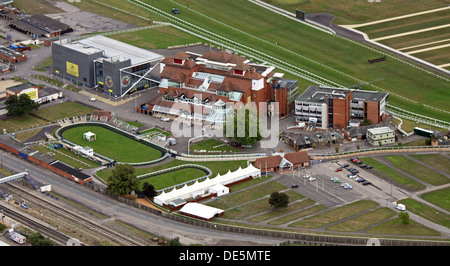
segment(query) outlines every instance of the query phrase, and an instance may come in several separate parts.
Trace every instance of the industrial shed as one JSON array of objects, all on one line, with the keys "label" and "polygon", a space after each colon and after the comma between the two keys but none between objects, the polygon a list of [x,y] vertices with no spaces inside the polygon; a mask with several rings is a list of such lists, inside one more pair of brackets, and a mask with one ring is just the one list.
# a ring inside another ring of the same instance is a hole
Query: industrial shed
[{"label": "industrial shed", "polygon": [[187,203],[180,209],[180,213],[187,216],[207,221],[212,221],[215,217],[219,217],[223,215],[224,214],[224,210],[212,207],[197,203]]}]

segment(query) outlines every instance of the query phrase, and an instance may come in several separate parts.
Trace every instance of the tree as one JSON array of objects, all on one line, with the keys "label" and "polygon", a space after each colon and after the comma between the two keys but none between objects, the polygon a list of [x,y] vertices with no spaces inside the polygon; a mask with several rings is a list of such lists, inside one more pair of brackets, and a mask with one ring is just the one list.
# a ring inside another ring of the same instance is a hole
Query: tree
[{"label": "tree", "polygon": [[30,98],[27,94],[23,93],[18,97],[15,95],[10,95],[5,101],[6,108],[8,112],[8,114],[11,114],[15,116],[23,116],[28,114],[33,111],[35,111],[39,108],[39,104],[30,99]]},{"label": "tree", "polygon": [[148,183],[149,182],[145,182],[143,185],[143,191],[144,195],[151,198],[155,196],[156,196],[157,192],[155,190],[153,185]]},{"label": "tree", "polygon": [[257,113],[256,108],[241,107],[234,110],[234,116],[227,116],[227,120],[224,126],[223,130],[225,137],[229,138],[236,141],[242,145],[254,145],[263,138],[260,132],[260,120]]},{"label": "tree", "polygon": [[268,201],[270,206],[277,208],[280,208],[287,207],[289,202],[289,196],[286,194],[282,192],[272,192],[270,196],[269,201]]},{"label": "tree", "polygon": [[368,119],[366,117],[363,121],[363,126],[366,126],[371,124],[371,121]]},{"label": "tree", "polygon": [[131,165],[123,164],[118,164],[112,172],[112,175],[107,182],[108,188],[114,195],[119,195],[128,194],[133,191],[137,190],[139,186],[139,182],[135,174],[135,169]]},{"label": "tree", "polygon": [[398,215],[401,220],[402,224],[406,225],[410,224],[409,214],[406,212],[400,212]]},{"label": "tree", "polygon": [[28,242],[33,246],[53,246],[53,242],[50,239],[43,236],[38,232],[37,232],[33,234],[28,238]]}]

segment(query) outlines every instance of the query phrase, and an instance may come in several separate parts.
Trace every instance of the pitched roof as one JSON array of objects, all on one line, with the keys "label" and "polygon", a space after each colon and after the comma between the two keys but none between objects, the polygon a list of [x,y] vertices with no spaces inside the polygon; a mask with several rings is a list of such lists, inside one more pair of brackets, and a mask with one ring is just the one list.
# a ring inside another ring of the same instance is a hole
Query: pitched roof
[{"label": "pitched roof", "polygon": [[304,163],[305,162],[309,162],[310,160],[308,155],[306,151],[298,151],[300,152],[289,153],[284,155],[284,158],[290,162],[294,164]]},{"label": "pitched roof", "polygon": [[282,157],[279,155],[275,155],[277,156],[271,156],[260,158],[259,158],[254,162],[254,166],[260,169],[270,168],[274,168],[279,167],[280,164],[282,160]]},{"label": "pitched roof", "polygon": [[234,64],[243,63],[246,59],[236,54],[232,54],[222,50],[217,52],[212,50],[210,50],[201,56],[201,58],[202,58],[212,61],[224,63],[230,63]]}]

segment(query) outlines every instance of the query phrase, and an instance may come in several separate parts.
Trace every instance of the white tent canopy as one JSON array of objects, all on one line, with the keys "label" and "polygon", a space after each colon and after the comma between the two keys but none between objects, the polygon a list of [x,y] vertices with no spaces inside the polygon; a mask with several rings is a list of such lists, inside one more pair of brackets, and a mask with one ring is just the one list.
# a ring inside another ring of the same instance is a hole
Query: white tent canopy
[{"label": "white tent canopy", "polygon": [[93,133],[89,131],[85,133],[84,132],[83,137],[84,139],[90,141],[96,140],[96,136],[95,133]]},{"label": "white tent canopy", "polygon": [[190,215],[202,218],[208,220],[213,218],[214,216],[224,212],[223,210],[216,208],[197,203],[186,203],[180,210],[180,212]]},{"label": "white tent canopy", "polygon": [[[181,188],[177,189],[175,188],[171,191],[166,193],[164,192],[154,198],[154,203],[161,205],[165,204],[169,206],[172,200],[179,199],[183,199],[194,198],[200,196],[206,196],[212,193],[217,193],[218,185],[225,186],[232,183],[240,181],[249,177],[255,178],[261,175],[260,169],[257,168],[250,164],[250,165],[243,169],[241,167],[233,172],[229,171],[224,176],[219,174],[214,178],[208,178],[201,182],[195,181],[195,183],[189,186],[186,184]],[[230,192],[222,189],[220,194],[223,195]],[[216,187],[213,189],[211,188]]]}]

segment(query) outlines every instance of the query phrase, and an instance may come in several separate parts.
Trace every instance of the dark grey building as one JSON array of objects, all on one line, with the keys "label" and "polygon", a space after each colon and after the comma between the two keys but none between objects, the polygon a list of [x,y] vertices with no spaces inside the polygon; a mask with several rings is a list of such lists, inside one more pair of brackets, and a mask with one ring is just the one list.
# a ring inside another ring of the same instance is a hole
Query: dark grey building
[{"label": "dark grey building", "polygon": [[161,55],[117,41],[113,39],[102,36],[94,36],[88,38],[72,42],[65,40],[54,42],[52,46],[53,74],[73,82],[79,85],[83,85],[87,87],[95,87],[103,91],[103,93],[113,96],[120,97],[128,93],[157,85],[159,81],[158,77],[155,78],[151,76],[151,72],[163,58]]}]

